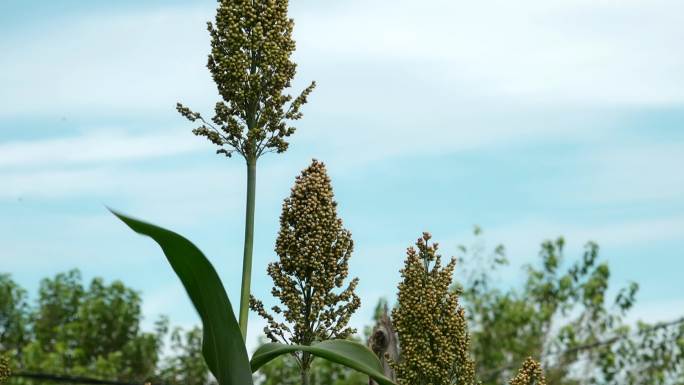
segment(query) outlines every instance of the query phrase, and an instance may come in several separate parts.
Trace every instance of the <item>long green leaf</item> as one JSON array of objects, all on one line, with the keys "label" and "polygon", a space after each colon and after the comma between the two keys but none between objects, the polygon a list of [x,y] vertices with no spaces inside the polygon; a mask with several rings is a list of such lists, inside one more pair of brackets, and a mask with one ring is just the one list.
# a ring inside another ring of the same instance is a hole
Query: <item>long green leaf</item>
[{"label": "long green leaf", "polygon": [[188,240],[178,234],[154,225],[131,218],[111,210],[115,215],[136,232],[151,237],[160,245],[170,264],[182,282],[195,308],[201,317],[203,325],[203,355],[208,366],[220,385],[253,385],[246,349],[229,300],[221,281],[212,265],[198,248]]},{"label": "long green leaf", "polygon": [[303,351],[311,353],[311,354],[348,367],[368,375],[381,385],[395,385],[390,379],[384,376],[382,366],[375,354],[362,344],[346,340],[330,340],[317,343],[311,346],[295,345],[288,345],[276,343],[267,343],[258,348],[252,357],[250,362],[253,373],[267,363],[281,355],[298,351]]}]

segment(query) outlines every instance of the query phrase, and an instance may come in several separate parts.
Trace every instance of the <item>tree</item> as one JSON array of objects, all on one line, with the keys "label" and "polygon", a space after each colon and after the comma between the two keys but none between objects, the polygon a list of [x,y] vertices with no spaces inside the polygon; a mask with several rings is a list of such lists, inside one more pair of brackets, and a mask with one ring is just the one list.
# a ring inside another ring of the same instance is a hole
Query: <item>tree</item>
[{"label": "tree", "polygon": [[412,247],[408,248],[404,267],[401,271],[402,279],[398,287],[397,306],[392,312],[393,321],[397,331],[401,353],[400,360],[390,360],[401,385],[475,385],[475,368],[470,356],[470,342],[464,309],[459,305],[457,292],[449,291],[456,260],[452,259],[444,268],[441,264],[441,258],[437,253],[438,243],[429,244],[431,237],[429,233],[424,233],[416,242],[417,250]]},{"label": "tree", "polygon": [[80,273],[75,269],[41,281],[36,306],[31,308],[18,298],[23,298],[25,292],[6,275],[2,276],[0,285],[13,290],[0,290],[0,303],[6,304],[15,299],[13,309],[3,307],[2,314],[14,314],[14,319],[28,320],[20,334],[32,338],[24,338],[21,345],[12,345],[17,339],[16,334],[6,333],[0,336],[0,345],[7,347],[15,368],[19,371],[33,371],[54,374],[84,376],[125,381],[141,381],[155,376],[163,339],[167,328],[167,321],[161,318],[153,334],[140,331],[140,323],[142,319],[140,294],[117,281],[107,284],[100,278],[93,279],[87,289],[83,285]]},{"label": "tree", "polygon": [[81,283],[82,279],[79,270],[72,270],[68,272],[58,274],[52,279],[46,278],[41,281],[38,296],[38,307],[32,317],[35,340],[39,342],[42,350],[48,352],[58,349],[58,342],[73,338],[78,338],[70,327],[65,327],[69,325],[73,326],[78,320],[78,310],[84,296],[85,290]]},{"label": "tree", "polygon": [[160,370],[159,378],[161,383],[169,385],[200,385],[215,384],[214,380],[209,378],[209,371],[202,355],[202,329],[199,327],[194,327],[186,331],[180,328],[175,328],[171,334],[171,350],[172,354],[167,358]]},{"label": "tree", "polygon": [[598,347],[593,357],[600,372],[599,378],[602,383],[610,385],[626,384],[630,385],[645,384],[684,384],[684,317],[674,321],[652,324],[638,322],[635,334],[630,335],[630,328],[623,328],[615,335],[613,343],[608,343]]},{"label": "tree", "polygon": [[30,339],[27,294],[25,290],[15,283],[8,274],[0,274],[0,352],[10,352],[12,355],[20,358],[24,347]]},{"label": "tree", "polygon": [[[272,307],[273,312],[284,317],[286,323],[278,322],[265,310],[262,302],[252,297],[251,308],[269,322],[264,331],[271,341],[294,344],[309,345],[315,342],[331,339],[344,339],[356,332],[347,325],[350,317],[360,305],[360,299],[354,292],[359,279],[355,278],[337,294],[336,289],[341,289],[348,274],[348,261],[354,248],[350,232],[343,228],[342,220],[338,218],[330,179],[322,162],[315,160],[297,177],[290,196],[284,200],[275,250],[279,258],[276,262],[270,263],[267,270],[274,283],[272,293],[286,308]],[[295,356],[301,372],[302,384],[308,385],[310,367],[313,357],[304,351]]]},{"label": "tree", "polygon": [[548,383],[553,385],[598,384],[659,384],[676,383],[684,378],[684,325],[680,322],[661,326],[641,324],[636,335],[623,320],[635,303],[638,285],[632,282],[620,289],[612,300],[608,296],[610,272],[608,263],[600,261],[598,244],[588,241],[580,258],[566,267],[564,259],[565,242],[562,238],[542,242],[538,261],[523,268],[526,278],[522,287],[502,287],[495,284],[494,273],[507,263],[504,246],[498,245],[492,253],[488,253],[480,236],[482,231],[476,227],[476,240],[471,247],[460,246],[462,268],[460,272],[464,285],[453,288],[462,295],[471,328],[474,358],[478,361],[478,374],[484,384],[500,384],[513,374],[512,369],[529,355],[543,358]]},{"label": "tree", "polygon": [[205,137],[219,148],[216,152],[230,157],[235,152],[245,159],[247,166],[247,195],[243,268],[239,321],[243,337],[246,339],[254,231],[254,221],[257,160],[264,154],[270,152],[283,153],[288,147],[287,139],[296,129],[286,123],[302,118],[300,109],[315,86],[315,81],[295,98],[283,91],[290,87],[296,71],[296,65],[290,58],[295,48],[292,33],[294,22],[287,16],[288,0],[219,0],[215,23],[208,22],[208,30],[211,37],[211,49],[207,66],[215,82],[222,100],[216,103],[214,116],[209,123],[202,115],[178,103],[176,108],[184,117],[194,122],[198,120],[203,124],[193,130],[196,135]]}]

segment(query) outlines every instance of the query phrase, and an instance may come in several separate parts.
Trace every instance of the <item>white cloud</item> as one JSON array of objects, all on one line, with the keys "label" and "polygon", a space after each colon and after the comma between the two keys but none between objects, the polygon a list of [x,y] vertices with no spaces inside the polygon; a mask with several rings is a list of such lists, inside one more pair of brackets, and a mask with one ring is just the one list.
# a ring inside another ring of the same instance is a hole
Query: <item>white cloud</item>
[{"label": "white cloud", "polygon": [[[495,146],[507,146],[553,138],[576,140],[600,135],[586,122],[593,112],[577,108],[576,104],[609,105],[628,103],[650,104],[684,102],[683,56],[674,37],[684,23],[675,1],[583,1],[549,2],[534,0],[512,3],[499,0],[471,3],[440,0],[391,2],[350,0],[340,3],[293,5],[292,14],[296,21],[298,75],[296,88],[314,78],[320,82],[292,146],[295,152],[302,141],[312,157],[325,152],[327,161],[353,168],[376,160],[408,154],[437,154]],[[204,64],[209,42],[203,23],[213,17],[213,9],[193,6],[122,12],[106,15],[92,14],[65,25],[61,18],[44,27],[49,33],[24,37],[11,33],[2,48],[9,54],[0,59],[0,76],[5,76],[0,94],[5,116],[37,114],[153,114],[179,118],[172,107],[178,99],[206,113],[217,96]],[[205,143],[183,134],[158,137],[90,136],[50,143],[36,143],[23,148],[19,142],[0,145],[0,167],[49,161],[68,163],[92,161],[189,151]],[[50,62],[35,59],[38,52],[51,58]],[[162,145],[147,145],[162,139]]]},{"label": "white cloud", "polygon": [[647,204],[652,207],[667,206],[680,201],[684,193],[684,174],[677,171],[677,165],[684,164],[684,142],[678,139],[655,141],[646,137],[631,138],[627,136],[613,133],[610,140],[599,140],[571,152],[563,152],[554,157],[544,155],[544,162],[550,172],[521,186],[521,192],[531,199],[547,202],[566,202],[566,204],[599,210],[638,204]]},{"label": "white cloud", "polygon": [[[684,102],[684,53],[678,48],[684,23],[684,9],[678,0],[637,1],[531,0],[514,2],[499,0],[471,2],[439,0],[417,1],[350,1],[320,4],[293,5],[292,16],[296,19],[297,59],[300,65],[299,81],[304,82],[313,77],[319,78],[321,87],[330,87],[338,97],[330,100],[324,109],[344,105],[346,95],[367,98],[360,90],[385,89],[385,94],[397,92],[415,104],[431,105],[441,97],[476,99],[484,105],[512,103],[560,104],[668,104]],[[1,115],[122,113],[133,114],[165,113],[174,115],[173,106],[179,98],[201,110],[212,107],[216,93],[205,64],[209,40],[204,26],[213,16],[213,7],[191,6],[83,15],[75,20],[57,19],[26,34],[9,31],[0,47],[5,54],[0,59],[0,99],[5,101]],[[428,97],[413,94],[417,85],[434,89]],[[377,103],[363,103],[368,109]]]},{"label": "white cloud", "polygon": [[628,315],[626,321],[630,324],[636,324],[637,321],[641,321],[651,323],[664,322],[673,321],[682,317],[682,309],[684,309],[684,300],[678,299],[671,299],[667,300],[655,300],[642,302],[638,301]]},{"label": "white cloud", "polygon": [[[675,240],[682,240],[684,224],[684,216],[668,216],[641,219],[604,221],[597,224],[588,224],[564,220],[552,220],[545,218],[527,218],[495,226],[485,226],[485,232],[479,242],[484,242],[484,252],[492,252],[496,245],[503,244],[513,267],[499,271],[503,283],[510,284],[520,281],[521,273],[518,267],[536,261],[540,248],[540,243],[545,240],[554,240],[562,235],[566,242],[566,253],[571,260],[579,257],[582,249],[587,241],[596,241],[603,250],[609,250],[609,255],[614,255],[621,250]],[[364,244],[357,245],[355,257],[351,263],[351,274],[361,277],[360,288],[375,295],[384,288],[393,286],[400,278],[397,272],[401,266],[406,247],[411,244],[411,238],[400,242]],[[436,236],[435,241],[439,242],[442,255],[447,258],[459,254],[455,246],[463,244],[469,247],[474,239],[470,231],[462,231],[456,234],[450,229],[433,228],[433,234],[452,234],[447,237]],[[378,280],[377,266],[383,266],[382,278]],[[643,277],[636,271],[635,278]]]},{"label": "white cloud", "polygon": [[[301,130],[300,135],[305,142],[302,146],[325,150],[327,160],[346,169],[355,169],[373,162],[391,158],[425,156],[437,156],[469,151],[486,149],[490,151],[496,149],[506,150],[536,143],[561,140],[569,142],[593,141],[596,132],[582,126],[576,126],[569,122],[556,125],[543,125],[539,120],[544,118],[524,118],[508,112],[502,112],[493,118],[488,111],[477,109],[476,113],[461,114],[451,110],[434,112],[435,118],[424,122],[419,122],[413,117],[407,117],[404,121],[399,117],[390,117],[384,122],[367,121],[361,117],[343,128],[338,122],[327,126],[313,127],[309,124]],[[441,122],[436,121],[437,117],[442,118]],[[328,139],[322,141],[323,135]]]},{"label": "white cloud", "polygon": [[586,186],[585,192],[580,199],[587,202],[605,205],[614,205],[620,203],[649,202],[668,202],[680,200],[684,195],[684,173],[678,171],[678,165],[684,165],[684,142],[641,143],[632,145],[610,147],[601,151],[594,151],[586,156],[580,162],[580,170]]},{"label": "white cloud", "polygon": [[[591,225],[580,225],[572,223],[543,220],[530,220],[513,223],[502,227],[491,229],[487,232],[494,238],[501,239],[505,245],[522,246],[520,241],[554,239],[561,235],[575,244],[581,244],[590,240],[595,241],[603,246],[616,248],[667,240],[679,239],[682,235],[681,229],[684,228],[684,217],[671,217],[631,220],[624,220]],[[538,244],[532,244],[536,249]]]},{"label": "white cloud", "polygon": [[25,31],[8,31],[0,46],[4,53],[0,59],[0,79],[3,85],[0,89],[0,97],[4,102],[0,116],[55,115],[89,115],[93,113],[103,115],[166,113],[171,116],[176,114],[174,106],[181,96],[187,100],[209,102],[215,94],[210,76],[204,67],[208,50],[208,39],[204,26],[212,11],[195,7],[167,8],[130,12],[112,12],[97,14],[81,14],[75,17],[63,17]]},{"label": "white cloud", "polygon": [[552,220],[540,218],[529,218],[486,229],[486,239],[505,245],[510,255],[516,258],[516,263],[526,263],[532,261],[536,256],[539,250],[539,243],[546,239],[555,239],[561,235],[566,240],[570,250],[578,250],[588,241],[595,241],[603,248],[609,248],[613,250],[663,241],[676,240],[681,239],[684,226],[684,216],[669,216],[628,220],[604,221],[594,224],[583,224],[572,221]]},{"label": "white cloud", "polygon": [[144,293],[143,304],[143,313],[147,315],[153,317],[164,314],[170,314],[175,307],[187,307],[187,305],[191,305],[187,299],[187,296],[179,280],[173,282],[154,289],[156,290]]},{"label": "white cloud", "polygon": [[677,48],[684,23],[684,9],[679,1],[548,1],[532,0],[513,2],[502,0],[491,0],[476,2],[457,2],[445,0],[417,1],[365,1],[355,0],[301,12],[297,28],[302,50],[316,54],[301,59],[339,62],[338,71],[345,71],[345,63],[369,57],[377,62],[368,66],[368,72],[380,67],[385,72],[401,75],[396,70],[403,62],[413,65],[413,76],[456,94],[479,95],[489,98],[489,102],[506,101],[542,103],[566,102],[585,104],[640,104],[681,103],[684,99],[684,54]]},{"label": "white cloud", "polygon": [[[191,222],[198,215],[211,215],[219,211],[237,209],[239,199],[229,199],[243,194],[243,168],[241,162],[218,162],[198,167],[180,162],[178,156],[200,150],[210,152],[205,141],[186,132],[176,134],[154,133],[136,135],[113,131],[108,132],[100,130],[78,136],[41,140],[9,142],[0,145],[0,177],[4,183],[0,193],[0,201],[27,203],[54,201],[67,202],[71,199],[88,197],[88,203],[111,204],[119,202],[136,202],[136,207],[151,213],[157,213],[166,219],[169,206],[174,208],[174,215]],[[144,164],[156,158],[164,159],[164,165],[156,166]]]},{"label": "white cloud", "polygon": [[177,133],[150,133],[139,135],[134,135],[113,130],[100,129],[78,136],[66,137],[38,140],[16,141],[0,143],[0,168],[18,168],[30,166],[37,166],[46,168],[79,164],[94,164],[104,162],[135,160],[176,155],[206,149],[206,143],[185,130]]},{"label": "white cloud", "polygon": [[[144,210],[149,214],[157,214],[164,219],[169,215],[195,223],[195,217],[210,217],[230,211],[239,210],[242,206],[240,198],[244,193],[244,182],[241,170],[236,167],[205,167],[200,170],[193,167],[166,167],[162,169],[138,170],[129,167],[105,166],[69,170],[19,171],[1,174],[4,186],[0,193],[0,199],[11,201],[19,199],[29,204],[36,202],[62,201],[74,198],[87,197],[88,202],[99,202],[103,204],[125,204],[130,208]],[[167,211],[173,206],[173,214]]]}]

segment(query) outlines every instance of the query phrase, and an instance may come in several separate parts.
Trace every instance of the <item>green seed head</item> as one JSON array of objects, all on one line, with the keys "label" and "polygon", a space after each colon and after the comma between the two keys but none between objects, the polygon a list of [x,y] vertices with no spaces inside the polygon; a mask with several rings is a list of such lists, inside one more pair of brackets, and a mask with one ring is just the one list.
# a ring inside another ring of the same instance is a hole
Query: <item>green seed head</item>
[{"label": "green seed head", "polygon": [[540,363],[534,360],[530,357],[528,357],[520,369],[515,377],[509,381],[509,385],[546,385],[545,377]]},{"label": "green seed head", "polygon": [[179,103],[176,107],[179,113],[193,122],[198,121],[203,124],[193,130],[194,134],[205,137],[220,148],[216,151],[230,157],[235,151],[248,159],[255,159],[268,152],[284,153],[288,146],[286,138],[294,133],[295,129],[287,123],[302,118],[301,108],[316,85],[314,81],[296,97],[284,92],[290,87],[296,72],[296,65],[290,58],[296,47],[292,35],[294,23],[288,16],[288,0],[262,0],[256,1],[234,0],[219,0],[215,21],[206,24],[211,38],[211,49],[207,64],[222,99],[215,104],[214,117],[210,120]]},{"label": "green seed head", "polygon": [[2,356],[0,356],[0,383],[4,383],[11,375],[11,371],[9,361],[6,357]]},{"label": "green seed head", "polygon": [[393,321],[397,330],[401,352],[401,361],[389,361],[396,372],[401,385],[425,384],[440,385],[472,385],[476,384],[474,364],[469,355],[470,342],[464,310],[459,306],[457,293],[449,290],[456,261],[452,259],[446,266],[442,267],[441,258],[437,253],[438,244],[429,242],[431,238],[430,233],[424,233],[416,242],[417,249],[409,246],[404,267],[401,271],[402,280],[398,287],[398,305],[392,312]]},{"label": "green seed head", "polygon": [[265,334],[274,342],[284,342],[308,345],[316,341],[339,338],[345,339],[356,331],[348,326],[350,317],[360,305],[360,299],[354,292],[358,282],[357,278],[352,279],[345,287],[344,282],[348,275],[348,261],[352,254],[353,244],[350,232],[343,227],[342,221],[337,215],[337,204],[334,199],[331,181],[322,162],[314,160],[296,179],[289,197],[284,200],[280,221],[280,228],[276,242],[275,251],[279,258],[268,266],[267,270],[274,283],[272,293],[284,306],[275,306],[270,310],[284,318],[285,323],[278,323],[264,308],[262,302],[252,298],[250,307],[268,321]]}]

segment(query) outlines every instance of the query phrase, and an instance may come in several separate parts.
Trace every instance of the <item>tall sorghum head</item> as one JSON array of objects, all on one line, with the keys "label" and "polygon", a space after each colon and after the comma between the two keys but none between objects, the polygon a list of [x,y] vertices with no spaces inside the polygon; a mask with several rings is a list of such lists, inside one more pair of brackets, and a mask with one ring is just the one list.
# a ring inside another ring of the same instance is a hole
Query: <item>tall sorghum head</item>
[{"label": "tall sorghum head", "polygon": [[359,298],[354,292],[358,279],[354,279],[342,290],[343,284],[348,274],[348,261],[352,253],[353,245],[350,232],[343,227],[341,219],[337,217],[337,204],[334,200],[331,181],[322,162],[314,161],[297,177],[290,196],[284,200],[275,250],[279,258],[276,262],[270,263],[267,270],[274,282],[272,293],[285,307],[273,306],[272,311],[284,317],[285,323],[276,322],[272,316],[266,312],[261,301],[252,298],[251,307],[270,323],[265,329],[266,335],[273,341],[301,344],[336,338],[345,338],[356,331],[346,326],[350,317],[360,304]]},{"label": "tall sorghum head", "polygon": [[436,254],[438,243],[429,243],[431,236],[427,232],[416,241],[417,250],[409,246],[404,267],[401,271],[402,279],[398,287],[398,304],[391,314],[398,334],[401,357],[399,361],[391,361],[401,385],[429,384],[434,385],[472,385],[476,383],[474,365],[469,356],[470,343],[466,320],[463,308],[459,306],[457,293],[449,290],[456,261],[452,259],[444,268],[441,264],[441,257]]},{"label": "tall sorghum head", "polygon": [[201,125],[192,131],[197,135],[204,136],[220,148],[216,152],[230,156],[234,151],[249,159],[255,159],[267,152],[283,152],[289,147],[285,139],[296,130],[285,122],[302,118],[300,107],[307,102],[307,97],[316,85],[312,83],[296,98],[283,92],[290,87],[296,71],[296,65],[290,58],[296,46],[291,34],[295,23],[287,16],[288,0],[219,0],[215,23],[208,22],[208,28],[211,38],[211,50],[207,65],[216,84],[222,100],[215,104],[215,114],[210,123],[201,115],[178,103],[177,110],[190,121],[200,120]]}]

